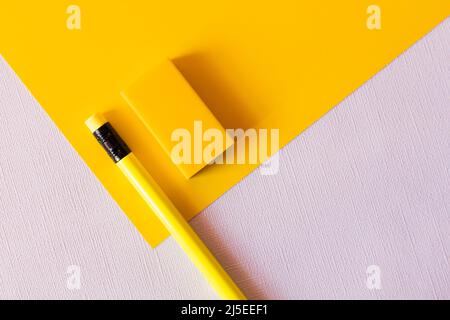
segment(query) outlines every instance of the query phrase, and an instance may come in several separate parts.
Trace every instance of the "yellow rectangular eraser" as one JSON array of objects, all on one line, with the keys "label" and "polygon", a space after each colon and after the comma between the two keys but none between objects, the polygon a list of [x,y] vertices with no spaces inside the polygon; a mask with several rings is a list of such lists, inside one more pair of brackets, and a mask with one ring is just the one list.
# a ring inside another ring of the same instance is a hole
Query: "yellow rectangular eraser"
[{"label": "yellow rectangular eraser", "polygon": [[[145,73],[130,85],[126,90],[122,91],[121,95],[156,139],[160,145],[186,178],[190,178],[211,162],[233,144],[233,140],[228,136],[224,128],[203,102],[176,67],[171,61],[166,60],[155,68]],[[222,137],[220,141],[211,141],[218,137],[218,132]],[[205,148],[213,142],[215,148]]]}]

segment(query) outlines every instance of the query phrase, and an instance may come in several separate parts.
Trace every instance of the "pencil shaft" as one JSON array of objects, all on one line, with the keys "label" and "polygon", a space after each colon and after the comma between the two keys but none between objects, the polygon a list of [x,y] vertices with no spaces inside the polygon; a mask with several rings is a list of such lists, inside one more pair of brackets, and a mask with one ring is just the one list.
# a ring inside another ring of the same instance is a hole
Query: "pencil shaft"
[{"label": "pencil shaft", "polygon": [[247,299],[196,233],[167,196],[146,170],[132,152],[117,163],[117,165],[144,200],[157,216],[169,232],[216,291],[222,299],[231,300],[242,300]]}]

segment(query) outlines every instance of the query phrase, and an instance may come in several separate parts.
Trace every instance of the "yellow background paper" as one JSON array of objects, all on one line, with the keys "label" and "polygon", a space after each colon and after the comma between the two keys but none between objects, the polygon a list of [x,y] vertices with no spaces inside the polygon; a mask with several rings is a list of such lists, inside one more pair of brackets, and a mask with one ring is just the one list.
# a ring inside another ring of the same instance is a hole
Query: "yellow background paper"
[{"label": "yellow background paper", "polygon": [[[210,166],[188,181],[184,177],[120,97],[120,92],[142,72],[166,58],[171,58],[189,82],[225,128],[280,128],[280,141],[283,146],[449,15],[450,0],[411,1],[403,0],[349,1],[255,1],[229,0],[151,1],[46,0],[40,1],[0,0],[0,51],[89,166],[150,244],[154,246],[166,237],[167,233],[95,141],[84,125],[84,121],[93,113],[103,111],[161,186],[187,218],[194,216],[251,171],[256,165],[230,165]],[[367,6],[375,4],[381,8],[382,30],[367,30]],[[68,30],[66,8],[73,3],[81,8],[81,30]]]}]

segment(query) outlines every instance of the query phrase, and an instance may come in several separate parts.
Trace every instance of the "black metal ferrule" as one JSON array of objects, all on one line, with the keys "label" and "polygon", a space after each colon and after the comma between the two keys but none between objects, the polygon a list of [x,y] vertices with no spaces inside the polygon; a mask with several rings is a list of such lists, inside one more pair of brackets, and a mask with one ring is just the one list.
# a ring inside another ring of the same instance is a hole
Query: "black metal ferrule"
[{"label": "black metal ferrule", "polygon": [[109,122],[107,122],[95,131],[94,130],[93,134],[97,140],[115,163],[119,162],[121,160],[129,154],[130,154],[131,150],[114,129]]}]

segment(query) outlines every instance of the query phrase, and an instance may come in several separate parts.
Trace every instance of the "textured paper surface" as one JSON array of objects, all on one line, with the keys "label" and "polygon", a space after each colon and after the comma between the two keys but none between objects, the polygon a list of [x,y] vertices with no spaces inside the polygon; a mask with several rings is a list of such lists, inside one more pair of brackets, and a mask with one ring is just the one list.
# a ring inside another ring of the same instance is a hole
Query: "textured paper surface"
[{"label": "textured paper surface", "polygon": [[82,14],[82,30],[70,30],[65,27],[67,1],[42,1],[38,3],[18,1],[2,5],[0,16],[0,51],[150,244],[157,245],[167,234],[125,180],[98,148],[82,122],[92,113],[105,110],[147,168],[188,219],[196,214],[252,170],[252,165],[211,167],[187,181],[165,157],[164,152],[129,111],[118,95],[126,84],[144,69],[166,57],[175,58],[176,65],[225,128],[281,128],[281,147],[293,138],[446,17],[450,6],[449,1],[430,1],[413,5],[408,1],[377,1],[382,10],[383,28],[375,31],[366,29],[366,8],[372,3],[364,1],[347,1],[331,4],[311,2],[283,1],[271,4],[235,1],[214,2],[204,1],[160,3],[133,1],[123,2],[78,1]]}]

